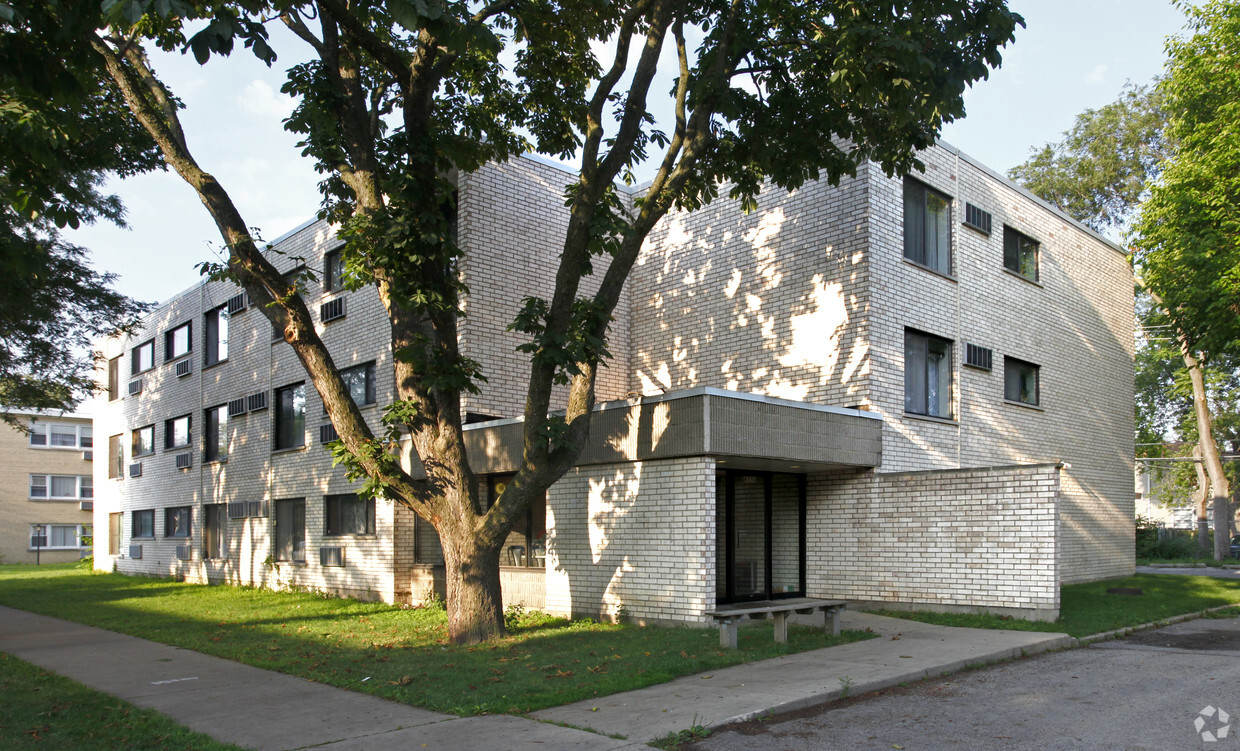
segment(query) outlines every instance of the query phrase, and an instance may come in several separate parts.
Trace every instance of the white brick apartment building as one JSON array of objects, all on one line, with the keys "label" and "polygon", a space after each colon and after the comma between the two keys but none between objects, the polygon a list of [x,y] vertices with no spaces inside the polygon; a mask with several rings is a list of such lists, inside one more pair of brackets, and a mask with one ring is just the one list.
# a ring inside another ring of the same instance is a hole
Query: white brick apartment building
[{"label": "white brick apartment building", "polygon": [[[1059,609],[1059,584],[1132,572],[1132,277],[1123,252],[950,147],[942,145],[924,153],[925,173],[900,180],[864,164],[853,179],[765,193],[749,215],[729,200],[665,219],[649,239],[611,326],[611,359],[597,389],[601,403],[580,461],[514,531],[502,553],[505,598],[556,613],[698,623],[715,603],[804,594],[926,608],[978,608],[1052,619]],[[203,283],[157,308],[134,339],[106,342],[108,394],[94,408],[101,455],[95,478],[98,567],[206,581],[299,585],[391,601],[417,600],[444,582],[435,531],[390,501],[361,502],[320,444],[332,436],[320,402],[289,347],[229,283]],[[565,220],[563,170],[532,159],[519,159],[458,178],[460,270],[471,292],[460,333],[463,352],[481,362],[489,381],[466,401],[471,462],[490,496],[518,465],[526,367],[507,326],[527,294],[547,294]],[[331,264],[336,242],[329,227],[314,222],[277,241],[276,264],[289,272],[304,263],[317,275],[304,292],[373,429],[394,390],[386,319],[373,290],[341,291]]]}]

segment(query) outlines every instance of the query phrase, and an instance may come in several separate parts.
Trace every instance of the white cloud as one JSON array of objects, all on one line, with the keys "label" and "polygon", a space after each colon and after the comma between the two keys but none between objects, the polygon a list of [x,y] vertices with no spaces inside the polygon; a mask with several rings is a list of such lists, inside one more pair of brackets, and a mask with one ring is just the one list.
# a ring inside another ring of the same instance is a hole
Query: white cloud
[{"label": "white cloud", "polygon": [[292,112],[294,105],[293,97],[276,91],[270,84],[261,80],[252,80],[235,98],[237,106],[243,111],[261,117],[282,119],[288,117]]},{"label": "white cloud", "polygon": [[1089,85],[1095,85],[1103,83],[1106,79],[1106,74],[1110,66],[1104,64],[1100,64],[1093,69],[1085,78],[1085,82]]}]

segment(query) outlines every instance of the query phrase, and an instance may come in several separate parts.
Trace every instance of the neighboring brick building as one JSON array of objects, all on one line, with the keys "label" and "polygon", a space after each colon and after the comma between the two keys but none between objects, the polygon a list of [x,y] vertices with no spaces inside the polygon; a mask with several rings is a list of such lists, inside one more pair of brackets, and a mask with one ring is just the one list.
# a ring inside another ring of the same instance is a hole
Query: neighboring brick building
[{"label": "neighboring brick building", "polygon": [[[864,164],[854,178],[765,193],[751,214],[724,198],[692,214],[672,214],[652,232],[615,316],[591,437],[578,463],[515,530],[502,554],[505,597],[558,613],[697,623],[714,602],[804,594],[932,608],[979,608],[1049,619],[1059,611],[1058,584],[1132,572],[1132,277],[1122,251],[946,145],[925,152],[926,173],[900,180]],[[98,469],[99,525],[110,519],[112,535],[95,543],[99,566],[215,581],[301,585],[394,601],[415,600],[444,584],[434,529],[392,502],[361,503],[319,445],[332,431],[292,352],[230,284],[205,283],[158,308],[133,340],[106,342],[113,399],[96,405],[98,428],[112,459]],[[472,292],[460,330],[462,351],[481,362],[489,381],[465,399],[471,460],[487,499],[518,465],[526,364],[506,326],[527,294],[548,294],[565,218],[562,169],[531,159],[519,159],[458,178],[461,274]],[[318,274],[304,294],[320,310],[321,332],[373,427],[394,391],[386,320],[373,289],[342,293],[333,277],[331,230],[316,222],[275,242],[282,271],[304,262]]]},{"label": "neighboring brick building", "polygon": [[0,425],[0,563],[48,563],[74,561],[90,553],[93,515],[92,423],[89,416],[70,413],[61,414],[11,413],[13,417],[30,432],[24,432],[7,425]]}]

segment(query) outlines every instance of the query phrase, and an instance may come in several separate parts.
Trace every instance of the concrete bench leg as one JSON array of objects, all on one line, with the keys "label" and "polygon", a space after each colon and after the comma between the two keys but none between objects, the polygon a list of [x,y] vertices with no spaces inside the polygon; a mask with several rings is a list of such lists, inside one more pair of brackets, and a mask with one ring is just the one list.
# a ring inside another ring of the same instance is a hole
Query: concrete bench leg
[{"label": "concrete bench leg", "polygon": [[730,619],[726,621],[721,621],[719,625],[720,639],[720,647],[730,649],[738,649],[738,627],[736,619]]},{"label": "concrete bench leg", "polygon": [[824,611],[824,629],[827,634],[835,636],[839,635],[841,630],[840,623],[840,608],[831,608]]},{"label": "concrete bench leg", "polygon": [[789,613],[785,611],[781,611],[772,613],[774,624],[774,641],[777,643],[786,643],[788,639],[788,617]]}]

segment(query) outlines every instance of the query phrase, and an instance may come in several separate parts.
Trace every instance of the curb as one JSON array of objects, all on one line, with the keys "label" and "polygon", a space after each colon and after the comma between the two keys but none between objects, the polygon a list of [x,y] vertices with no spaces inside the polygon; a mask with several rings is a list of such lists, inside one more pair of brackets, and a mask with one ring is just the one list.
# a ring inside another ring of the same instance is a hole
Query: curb
[{"label": "curb", "polygon": [[1039,642],[1021,647],[1012,647],[999,650],[967,660],[962,660],[866,682],[859,682],[845,689],[831,689],[819,693],[785,702],[760,710],[748,712],[711,723],[708,730],[730,724],[750,721],[774,714],[781,714],[821,706],[848,696],[855,696],[894,687],[904,683],[910,683],[950,674],[974,667],[1002,662],[1022,657],[1076,646],[1075,638],[1065,635],[1053,635]]},{"label": "curb", "polygon": [[1230,604],[1208,608],[1190,613],[1173,616],[1158,621],[1146,623],[1073,639],[1077,646],[1086,646],[1093,643],[1119,638],[1133,633],[1201,618],[1206,614],[1233,608],[1240,607],[1240,604]]}]

